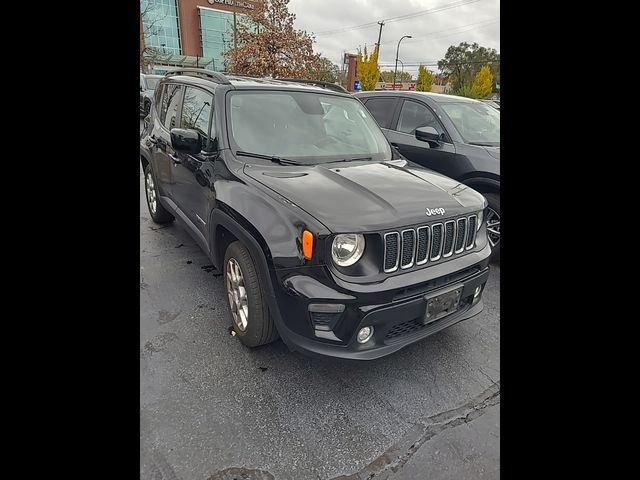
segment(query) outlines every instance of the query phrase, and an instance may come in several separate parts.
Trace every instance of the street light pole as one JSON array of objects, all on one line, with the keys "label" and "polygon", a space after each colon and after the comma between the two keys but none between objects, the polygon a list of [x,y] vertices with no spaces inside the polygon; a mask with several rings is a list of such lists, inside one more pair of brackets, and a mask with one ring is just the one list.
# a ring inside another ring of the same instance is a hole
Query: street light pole
[{"label": "street light pole", "polygon": [[402,37],[401,38],[398,43],[396,55],[395,66],[394,72],[393,85],[392,90],[395,90],[395,86],[397,73],[397,68],[398,58],[399,48],[401,41],[405,38],[412,38],[412,36],[410,35],[406,35]]}]

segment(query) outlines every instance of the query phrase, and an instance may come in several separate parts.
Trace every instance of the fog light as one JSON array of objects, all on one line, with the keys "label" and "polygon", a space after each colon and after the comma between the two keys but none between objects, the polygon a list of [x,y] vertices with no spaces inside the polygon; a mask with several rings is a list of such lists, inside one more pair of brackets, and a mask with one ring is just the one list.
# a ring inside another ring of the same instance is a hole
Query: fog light
[{"label": "fog light", "polygon": [[474,299],[478,297],[481,291],[481,286],[479,286],[475,289],[474,298]]},{"label": "fog light", "polygon": [[357,341],[360,343],[365,343],[370,340],[372,336],[374,331],[374,327],[365,327],[361,329],[360,329],[357,335]]}]

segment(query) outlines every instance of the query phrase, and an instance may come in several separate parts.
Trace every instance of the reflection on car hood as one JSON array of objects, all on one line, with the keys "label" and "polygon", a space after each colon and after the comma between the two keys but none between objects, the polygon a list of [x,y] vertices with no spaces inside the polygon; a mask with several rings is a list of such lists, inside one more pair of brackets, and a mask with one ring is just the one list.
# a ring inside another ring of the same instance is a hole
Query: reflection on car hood
[{"label": "reflection on car hood", "polygon": [[[333,232],[355,232],[380,230],[428,222],[482,209],[484,204],[484,198],[472,189],[454,180],[404,160],[395,160],[387,162],[359,161],[310,166],[251,165],[244,168],[244,173],[313,215]],[[445,215],[426,215],[426,209],[445,208]]]}]

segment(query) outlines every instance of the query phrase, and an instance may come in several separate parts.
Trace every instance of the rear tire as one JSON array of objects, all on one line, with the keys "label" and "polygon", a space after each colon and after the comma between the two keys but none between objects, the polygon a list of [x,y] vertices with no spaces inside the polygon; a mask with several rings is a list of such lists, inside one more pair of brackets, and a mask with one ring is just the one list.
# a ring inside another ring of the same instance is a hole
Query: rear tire
[{"label": "rear tire", "polygon": [[150,164],[145,167],[145,190],[147,203],[149,212],[153,221],[158,224],[164,224],[172,222],[174,220],[174,216],[165,209],[160,202],[157,187],[157,183]]},{"label": "rear tire", "polygon": [[248,347],[255,347],[273,342],[279,336],[264,297],[264,289],[252,258],[246,247],[238,240],[229,245],[226,251],[223,264],[224,272],[224,283],[231,312],[233,328],[241,342]]},{"label": "rear tire", "polygon": [[[485,220],[487,223],[487,234],[492,244],[492,252],[490,257],[492,262],[500,262],[500,249],[501,245],[500,238],[500,195],[495,193],[486,193],[484,195],[488,202],[489,206],[489,211]],[[494,232],[489,231],[490,227]]]}]

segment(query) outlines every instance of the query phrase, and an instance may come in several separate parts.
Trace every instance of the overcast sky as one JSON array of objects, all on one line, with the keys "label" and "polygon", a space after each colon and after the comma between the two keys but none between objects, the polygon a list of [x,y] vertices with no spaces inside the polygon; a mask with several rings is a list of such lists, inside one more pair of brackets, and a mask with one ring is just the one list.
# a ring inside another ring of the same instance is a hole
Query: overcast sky
[{"label": "overcast sky", "polygon": [[[367,45],[371,50],[378,39],[379,26],[374,22],[392,20],[383,25],[379,61],[382,70],[392,70],[398,41],[404,35],[411,35],[415,38],[405,38],[400,45],[399,59],[406,64],[405,70],[416,76],[418,67],[407,65],[411,63],[435,63],[444,57],[448,46],[465,41],[496,49],[500,53],[500,0],[404,0],[400,2],[392,0],[290,0],[289,10],[296,15],[295,28],[316,34],[315,50],[341,66],[343,52],[357,53],[357,47]],[[413,14],[432,9],[437,11],[414,16],[405,19],[391,20],[396,17]],[[348,30],[348,28],[372,22],[372,26]],[[428,66],[430,70],[437,71],[437,66]],[[398,62],[399,72],[403,66]]]}]

